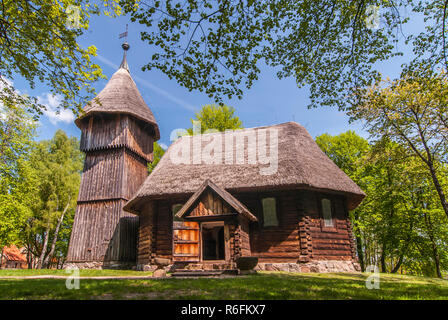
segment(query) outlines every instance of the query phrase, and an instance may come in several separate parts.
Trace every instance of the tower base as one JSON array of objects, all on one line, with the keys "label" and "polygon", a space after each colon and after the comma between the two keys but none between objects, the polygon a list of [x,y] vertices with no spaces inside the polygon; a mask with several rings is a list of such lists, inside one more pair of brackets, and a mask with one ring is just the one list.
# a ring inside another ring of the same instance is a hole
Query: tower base
[{"label": "tower base", "polygon": [[99,270],[104,269],[129,270],[137,270],[136,264],[137,263],[133,262],[113,261],[109,262],[93,261],[89,261],[87,262],[66,262],[63,267],[65,269],[71,269],[75,268],[82,269],[95,269]]}]

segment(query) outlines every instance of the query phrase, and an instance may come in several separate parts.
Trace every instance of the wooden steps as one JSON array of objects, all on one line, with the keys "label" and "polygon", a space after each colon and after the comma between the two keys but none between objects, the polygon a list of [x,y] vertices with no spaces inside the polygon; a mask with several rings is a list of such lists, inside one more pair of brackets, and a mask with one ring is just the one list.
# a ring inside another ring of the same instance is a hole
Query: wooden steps
[{"label": "wooden steps", "polygon": [[237,269],[217,270],[201,270],[181,269],[177,269],[172,273],[172,277],[219,277],[225,275],[238,275],[238,271]]}]

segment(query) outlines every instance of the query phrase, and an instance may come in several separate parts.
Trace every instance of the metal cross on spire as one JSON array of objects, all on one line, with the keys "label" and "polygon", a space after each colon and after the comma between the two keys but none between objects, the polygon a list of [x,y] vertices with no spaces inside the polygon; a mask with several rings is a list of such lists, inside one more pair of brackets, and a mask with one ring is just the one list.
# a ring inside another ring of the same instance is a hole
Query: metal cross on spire
[{"label": "metal cross on spire", "polygon": [[123,68],[129,71],[129,67],[127,63],[126,54],[127,51],[129,50],[130,46],[127,41],[128,31],[128,24],[126,24],[126,31],[123,33],[119,34],[119,39],[124,38],[126,39],[122,45],[122,47],[124,51],[123,59],[121,63],[120,68]]},{"label": "metal cross on spire", "polygon": [[119,34],[119,39],[124,38],[125,38],[125,43],[127,43],[128,29],[128,24],[126,24],[126,31],[123,33]]}]

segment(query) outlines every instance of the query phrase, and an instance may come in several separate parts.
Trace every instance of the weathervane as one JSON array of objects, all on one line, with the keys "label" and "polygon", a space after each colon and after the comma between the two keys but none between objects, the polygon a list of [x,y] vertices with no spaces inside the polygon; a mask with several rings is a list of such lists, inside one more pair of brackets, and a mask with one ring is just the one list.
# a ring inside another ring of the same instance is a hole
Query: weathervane
[{"label": "weathervane", "polygon": [[125,40],[123,44],[122,43],[122,48],[126,51],[128,50],[130,46],[129,45],[127,41],[128,33],[128,24],[126,24],[126,31],[120,34],[119,35],[119,39],[124,38],[125,38]]},{"label": "weathervane", "polygon": [[120,68],[123,68],[129,71],[129,67],[127,63],[126,54],[127,51],[129,50],[130,46],[127,41],[128,31],[128,24],[126,24],[126,31],[123,33],[119,34],[119,39],[124,38],[126,39],[122,45],[124,52],[122,63],[121,62]]}]

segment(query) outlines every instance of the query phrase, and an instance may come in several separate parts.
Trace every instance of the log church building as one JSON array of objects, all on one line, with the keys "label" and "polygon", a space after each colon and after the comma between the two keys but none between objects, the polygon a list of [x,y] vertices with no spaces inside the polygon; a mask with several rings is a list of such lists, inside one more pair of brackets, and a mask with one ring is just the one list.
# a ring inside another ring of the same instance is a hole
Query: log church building
[{"label": "log church building", "polygon": [[[104,88],[75,122],[82,132],[80,148],[86,155],[66,265],[82,268],[133,268],[139,270],[154,270],[162,260],[166,269],[235,270],[241,257],[258,257],[256,270],[276,270],[302,272],[353,271],[360,270],[348,212],[357,207],[365,196],[363,191],[323,153],[304,127],[293,121],[271,126],[238,130],[238,134],[249,136],[239,140],[232,131],[203,134],[195,143],[196,136],[183,136],[172,143],[154,170],[148,175],[148,165],[153,159],[153,143],[161,138],[157,121],[140,94],[131,76],[126,58],[129,44],[123,43],[124,55],[122,63]],[[194,159],[196,154],[210,147],[210,141],[215,141],[211,161]],[[275,165],[267,164],[257,152],[261,145],[266,154],[275,155]],[[274,167],[271,173],[262,172],[269,166]],[[179,150],[185,152],[179,161]],[[256,137],[255,146],[249,135]]]}]

